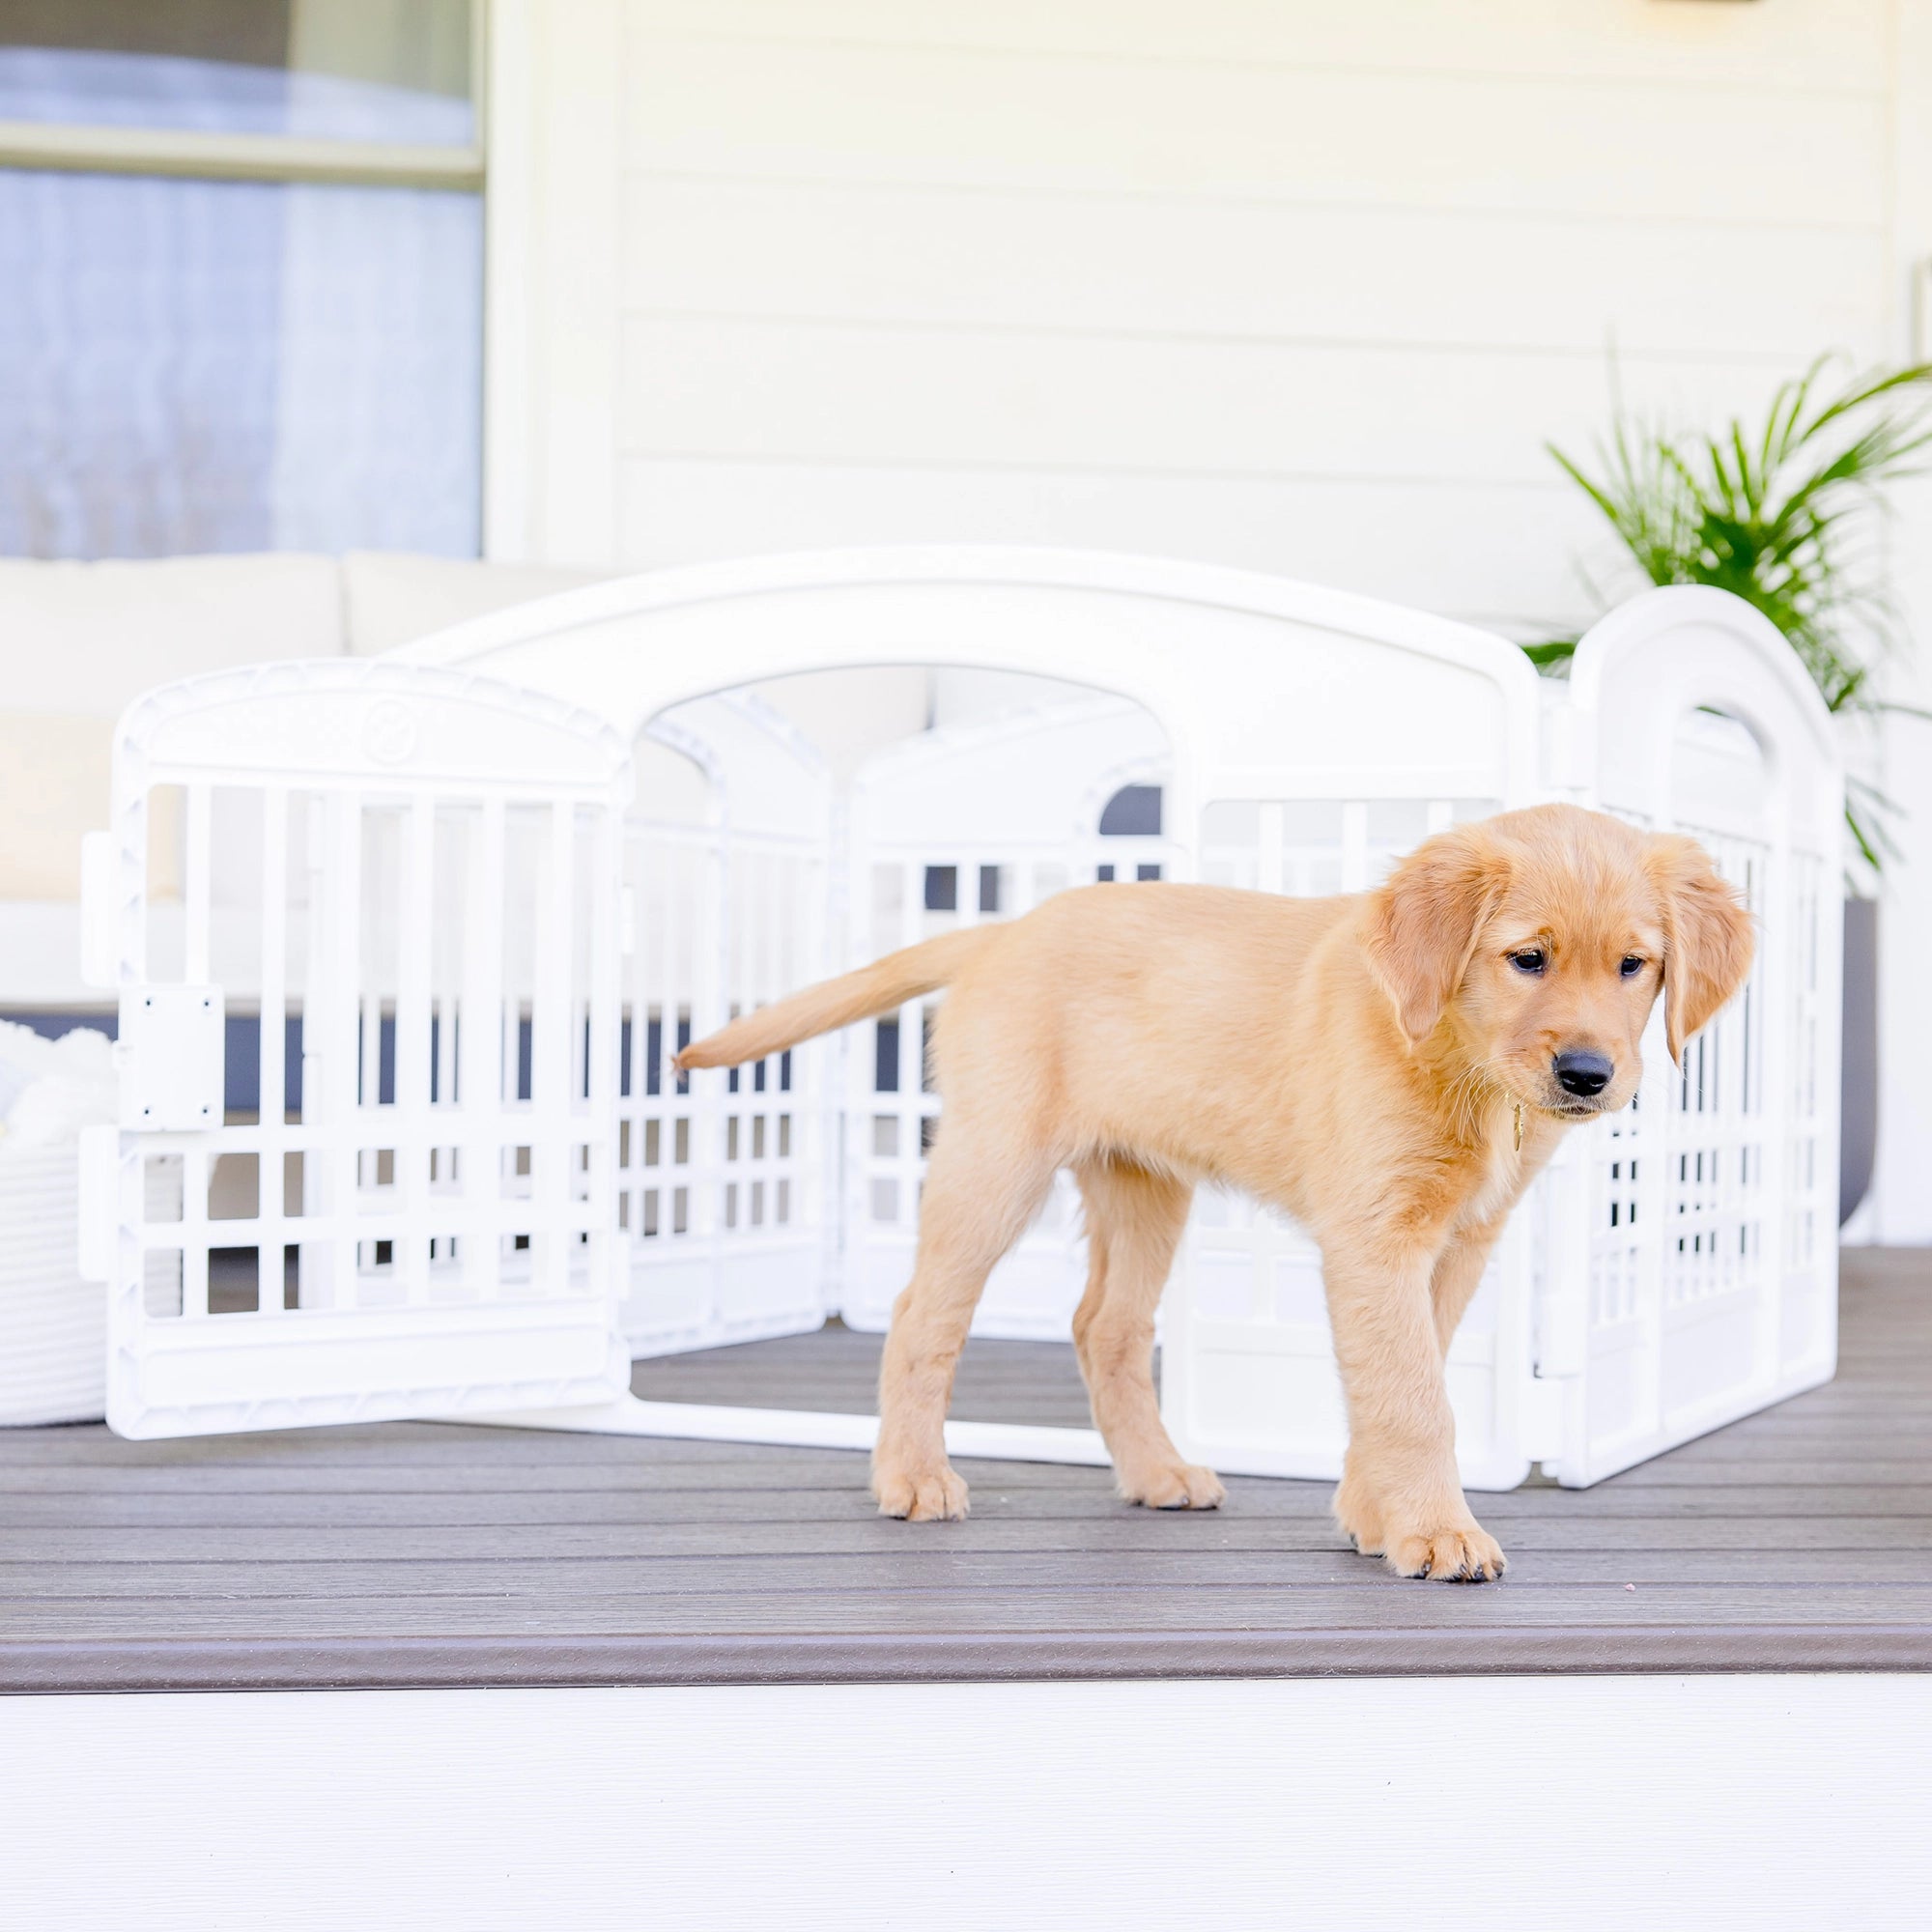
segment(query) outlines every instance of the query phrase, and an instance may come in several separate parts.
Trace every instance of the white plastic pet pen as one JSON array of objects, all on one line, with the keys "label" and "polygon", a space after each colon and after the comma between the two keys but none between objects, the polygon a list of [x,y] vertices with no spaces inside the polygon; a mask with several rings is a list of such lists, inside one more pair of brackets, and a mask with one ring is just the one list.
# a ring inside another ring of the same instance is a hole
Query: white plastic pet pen
[{"label": "white plastic pet pen", "polygon": [[[1840,775],[1824,708],[1785,643],[1747,606],[1703,589],[1647,593],[1596,627],[1558,684],[1496,636],[1347,596],[1208,568],[1050,553],[955,550],[795,557],[642,577],[524,607],[376,661],[279,665],[165,686],[132,707],[116,735],[113,829],[89,856],[90,971],[120,994],[122,1124],[93,1132],[83,1156],[89,1265],[109,1284],[109,1422],[130,1436],[409,1416],[486,1416],[542,1426],[865,1445],[871,1418],[632,1402],[632,1356],[885,1319],[910,1265],[923,1155],[939,1108],[922,1074],[930,1002],[747,1068],[678,1077],[669,1054],[737,1011],[933,931],[1021,913],[1050,892],[1099,878],[1199,878],[1291,894],[1362,890],[1429,831],[1505,808],[1563,797],[1703,838],[1761,922],[1760,958],[1747,992],[1671,1065],[1657,1018],[1635,1108],[1573,1136],[1517,1217],[1451,1350],[1449,1376],[1466,1481],[1511,1487],[1536,1463],[1580,1486],[1831,1376],[1835,1350]],[[1204,1189],[1162,1310],[1162,1406],[1183,1453],[1232,1472],[1333,1477],[1345,1432],[1315,1250],[1290,1223]],[[1031,674],[1036,693],[838,768],[785,712],[786,680],[851,668],[907,665]],[[1063,1194],[993,1278],[977,1332],[1062,1338],[1084,1273],[1078,1226]],[[954,1423],[954,1452],[1100,1461],[1092,1431]],[[224,1105],[223,1052],[258,1055],[258,1109]]]}]

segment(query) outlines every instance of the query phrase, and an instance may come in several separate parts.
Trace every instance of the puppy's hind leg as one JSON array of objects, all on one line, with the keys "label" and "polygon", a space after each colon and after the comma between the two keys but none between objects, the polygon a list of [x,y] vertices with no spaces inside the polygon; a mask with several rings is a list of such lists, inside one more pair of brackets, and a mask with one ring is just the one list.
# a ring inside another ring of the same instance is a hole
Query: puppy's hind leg
[{"label": "puppy's hind leg", "polygon": [[1072,1321],[1075,1344],[1094,1415],[1115,1464],[1120,1493],[1128,1500],[1162,1509],[1213,1508],[1223,1499],[1224,1488],[1211,1470],[1183,1462],[1161,1422],[1151,1372],[1155,1313],[1189,1209],[1192,1186],[1123,1161],[1099,1159],[1075,1169],[1085,1204],[1090,1254],[1089,1285]]},{"label": "puppy's hind leg", "polygon": [[915,1520],[961,1519],[967,1514],[967,1486],[949,1466],[944,1444],[944,1425],[957,1361],[989,1272],[1036,1216],[1051,1183],[1056,1163],[1039,1150],[955,1114],[949,1116],[932,1151],[923,1187],[915,1275],[896,1302],[880,1370],[880,1431],[872,1461],[872,1490],[883,1515]]}]

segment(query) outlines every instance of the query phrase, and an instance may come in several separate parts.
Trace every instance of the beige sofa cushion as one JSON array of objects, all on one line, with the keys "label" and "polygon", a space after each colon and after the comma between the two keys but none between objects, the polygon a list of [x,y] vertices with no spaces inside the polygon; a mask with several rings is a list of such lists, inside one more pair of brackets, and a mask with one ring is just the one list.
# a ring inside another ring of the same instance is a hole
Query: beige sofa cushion
[{"label": "beige sofa cushion", "polygon": [[340,565],[330,556],[277,554],[84,563],[0,559],[0,655],[7,668],[0,702],[10,712],[60,713],[114,718],[141,692],[163,681],[252,662],[342,654],[346,647]]},{"label": "beige sofa cushion", "polygon": [[108,824],[111,719],[69,713],[28,713],[0,711],[0,900],[69,900],[78,896],[82,833]]},{"label": "beige sofa cushion", "polygon": [[346,648],[355,655],[375,655],[413,641],[432,633],[507,608],[599,581],[603,574],[527,566],[494,564],[407,554],[348,553],[342,560],[347,630]]}]

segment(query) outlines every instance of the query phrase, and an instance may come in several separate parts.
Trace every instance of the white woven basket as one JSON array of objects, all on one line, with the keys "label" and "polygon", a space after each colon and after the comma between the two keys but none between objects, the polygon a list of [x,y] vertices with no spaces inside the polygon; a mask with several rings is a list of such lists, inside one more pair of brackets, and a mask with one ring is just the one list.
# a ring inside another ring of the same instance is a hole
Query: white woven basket
[{"label": "white woven basket", "polygon": [[99,1420],[105,1411],[105,1293],[99,1285],[82,1281],[77,1270],[77,1146],[71,1136],[42,1143],[21,1143],[0,1136],[0,1427]]}]

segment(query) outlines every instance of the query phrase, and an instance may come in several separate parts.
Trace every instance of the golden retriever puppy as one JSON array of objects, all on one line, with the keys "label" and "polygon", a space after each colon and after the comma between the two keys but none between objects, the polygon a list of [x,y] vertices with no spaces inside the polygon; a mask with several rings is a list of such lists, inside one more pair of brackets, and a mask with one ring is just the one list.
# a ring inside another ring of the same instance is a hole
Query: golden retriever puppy
[{"label": "golden retriever puppy", "polygon": [[1699,846],[1572,807],[1546,805],[1430,838],[1374,893],[1314,900],[1179,884],[1101,885],[1062,894],[1020,920],[939,937],[750,1013],[677,1055],[685,1069],[739,1065],[946,986],[933,1053],[945,1112],[925,1179],[914,1278],[897,1301],[883,1358],[872,1488],[883,1513],[915,1520],[963,1517],[968,1488],[948,1464],[942,1435],[956,1363],[988,1272],[1035,1218],[1057,1169],[1072,1170],[1085,1199],[1091,1274],[1072,1324],[1079,1361],[1123,1497],[1157,1508],[1213,1508],[1224,1492],[1212,1471],[1184,1462],[1162,1426],[1151,1371],[1155,1312],[1198,1181],[1229,1183],[1295,1217],[1319,1242],[1350,1435],[1334,1511],[1343,1532],[1406,1577],[1487,1581],[1505,1562],[1462,1494],[1443,1369],[1446,1349],[1510,1210],[1569,1126],[1624,1106],[1639,1084],[1639,1037],[1662,988],[1671,1055],[1740,988],[1753,956],[1748,917]]}]

